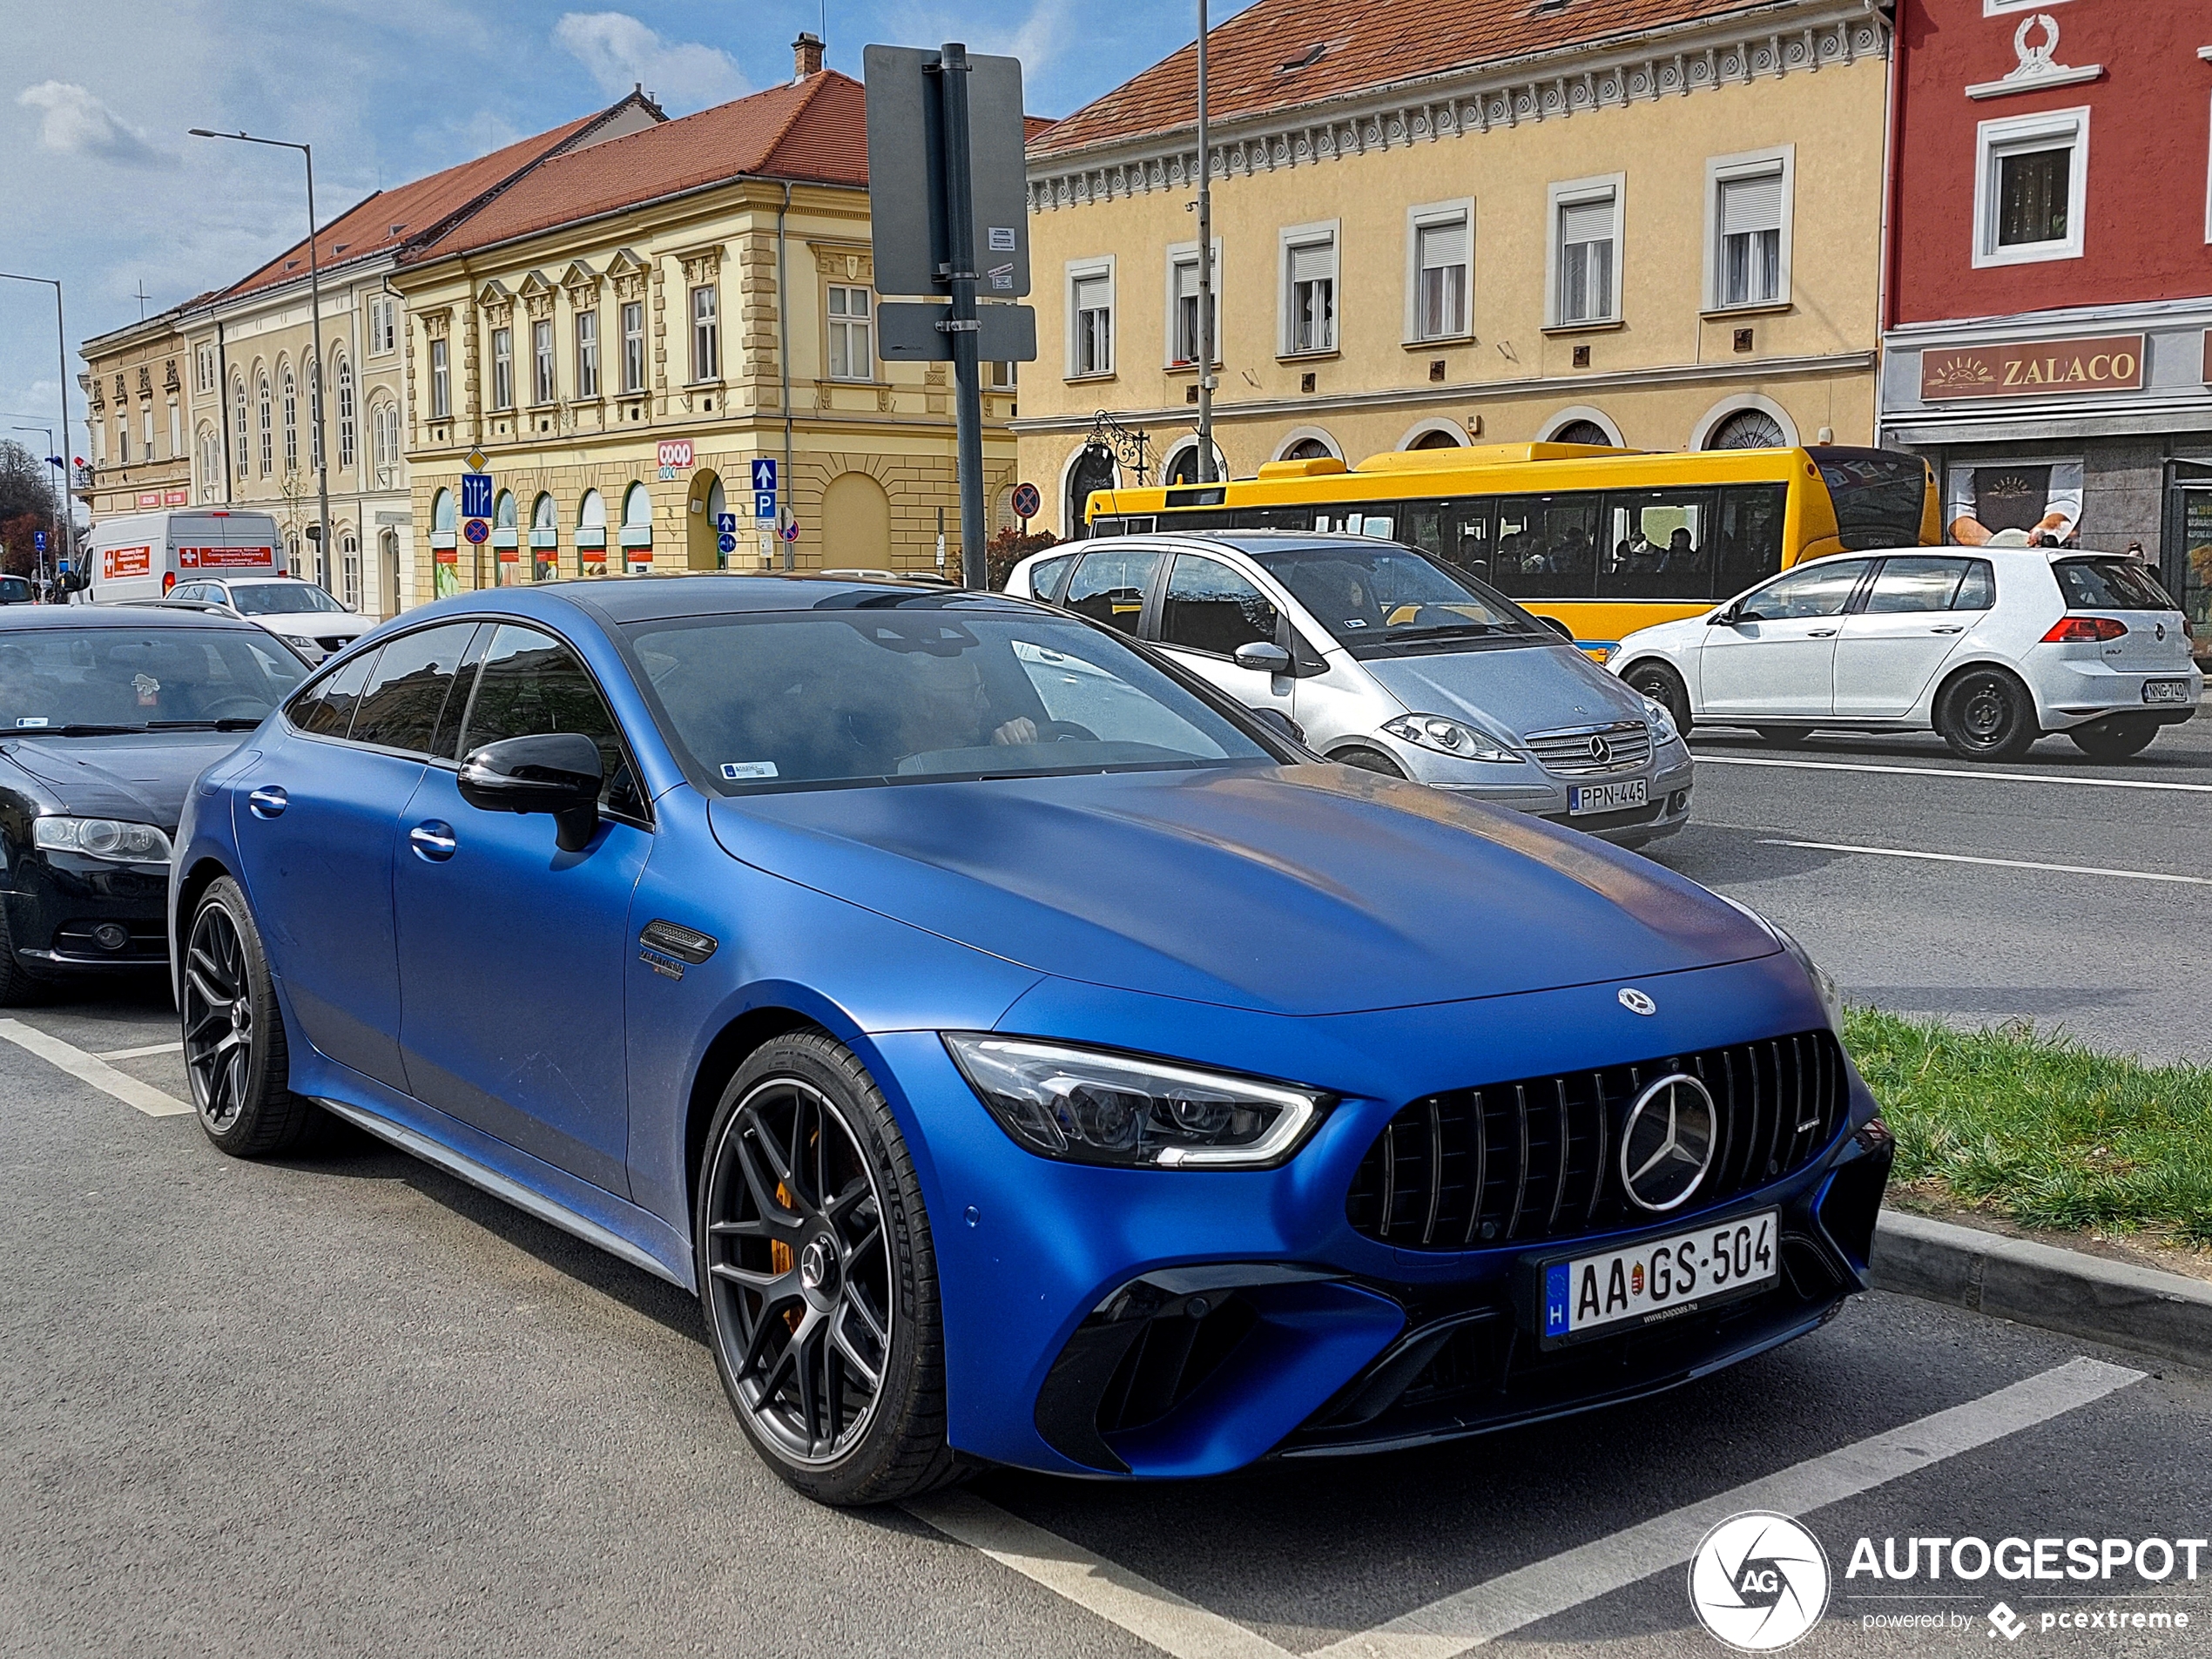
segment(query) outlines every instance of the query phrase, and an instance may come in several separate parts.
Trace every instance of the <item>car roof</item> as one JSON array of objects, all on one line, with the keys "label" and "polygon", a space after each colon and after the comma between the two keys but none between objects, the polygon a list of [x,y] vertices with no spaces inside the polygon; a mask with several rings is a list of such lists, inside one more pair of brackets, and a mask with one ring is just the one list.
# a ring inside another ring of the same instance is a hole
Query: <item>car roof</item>
[{"label": "car roof", "polygon": [[[544,600],[568,601],[616,624],[679,617],[732,613],[853,609],[867,603],[921,606],[987,605],[1035,614],[1035,603],[998,592],[982,595],[967,590],[900,582],[822,577],[807,574],[727,574],[699,573],[579,578],[477,591],[441,603],[438,614],[533,613]],[[402,613],[412,619],[422,611]]]},{"label": "car roof", "polygon": [[1403,545],[1388,538],[1341,532],[1261,530],[1245,531],[1226,530],[1216,532],[1179,531],[1148,531],[1094,538],[1082,550],[1088,550],[1092,543],[1103,549],[1124,543],[1150,546],[1188,547],[1240,552],[1251,555],[1337,545],[1372,549],[1378,546],[1393,546],[1406,551]]},{"label": "car roof", "polygon": [[84,604],[0,607],[0,630],[83,627],[211,629],[260,634],[265,631],[240,620],[190,604],[175,604],[165,601],[111,601]]}]

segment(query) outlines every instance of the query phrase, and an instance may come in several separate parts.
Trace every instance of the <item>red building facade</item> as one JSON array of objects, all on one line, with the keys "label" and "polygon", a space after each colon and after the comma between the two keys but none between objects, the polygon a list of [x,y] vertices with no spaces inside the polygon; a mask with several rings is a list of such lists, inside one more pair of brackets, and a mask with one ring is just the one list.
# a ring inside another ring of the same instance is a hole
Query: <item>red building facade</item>
[{"label": "red building facade", "polygon": [[1898,0],[1880,418],[1884,441],[1926,454],[1942,479],[1948,537],[1970,543],[2012,529],[2118,550],[2138,543],[2189,607],[2201,644],[2212,641],[2212,3],[2205,0]]}]

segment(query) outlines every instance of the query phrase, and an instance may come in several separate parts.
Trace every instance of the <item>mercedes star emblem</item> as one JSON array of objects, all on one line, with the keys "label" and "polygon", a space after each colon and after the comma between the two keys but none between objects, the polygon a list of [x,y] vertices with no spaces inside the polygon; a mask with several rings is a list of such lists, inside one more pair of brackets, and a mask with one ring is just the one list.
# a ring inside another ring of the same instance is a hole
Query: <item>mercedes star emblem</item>
[{"label": "mercedes star emblem", "polygon": [[1648,994],[1635,988],[1623,988],[1617,994],[1617,1000],[1623,1008],[1636,1015],[1649,1016],[1656,1014],[1656,1002]]},{"label": "mercedes star emblem", "polygon": [[1626,1117],[1621,1139],[1620,1170],[1627,1196],[1639,1207],[1652,1213],[1669,1212],[1684,1204],[1701,1184],[1716,1154],[1717,1113],[1711,1097],[1701,1082],[1688,1074],[1675,1073],[1653,1082],[1636,1097]]},{"label": "mercedes star emblem", "polygon": [[1602,765],[1609,762],[1612,757],[1610,746],[1602,735],[1593,735],[1589,740],[1589,750],[1594,761]]}]

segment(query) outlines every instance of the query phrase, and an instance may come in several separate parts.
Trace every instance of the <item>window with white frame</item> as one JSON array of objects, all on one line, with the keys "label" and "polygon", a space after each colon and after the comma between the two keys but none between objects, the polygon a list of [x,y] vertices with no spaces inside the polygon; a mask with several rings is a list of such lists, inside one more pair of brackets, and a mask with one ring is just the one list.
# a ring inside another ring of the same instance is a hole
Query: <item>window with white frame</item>
[{"label": "window with white frame", "polygon": [[204,394],[214,391],[217,381],[217,354],[213,344],[203,344],[197,347],[195,358],[196,367],[195,390]]},{"label": "window with white frame", "polygon": [[1622,179],[1621,175],[1553,185],[1549,190],[1552,233],[1548,260],[1552,326],[1567,327],[1615,322],[1620,320],[1618,279]]},{"label": "window with white frame", "polygon": [[493,408],[502,410],[513,408],[515,393],[512,334],[511,327],[500,327],[491,331],[491,403]]},{"label": "window with white frame", "polygon": [[580,399],[591,399],[599,396],[599,364],[597,309],[578,311],[575,317],[576,395]]},{"label": "window with white frame", "polygon": [[390,354],[396,347],[397,301],[388,295],[372,295],[368,305],[369,322],[367,348],[371,356]]},{"label": "window with white frame", "polygon": [[357,446],[357,432],[355,386],[349,361],[341,355],[338,360],[334,374],[337,422],[337,444],[338,465],[341,470],[350,470],[354,465]]},{"label": "window with white frame", "polygon": [[645,390],[645,353],[644,306],[639,300],[623,304],[621,310],[624,361],[624,390],[626,395]]},{"label": "window with white frame", "polygon": [[[1198,247],[1195,242],[1171,246],[1167,249],[1167,361],[1170,367],[1189,367],[1197,364],[1201,349]],[[1221,247],[1217,239],[1211,247],[1211,314],[1206,336],[1214,363],[1222,361],[1219,327],[1219,297],[1221,290]]]},{"label": "window with white frame", "polygon": [[141,415],[142,429],[145,449],[145,459],[150,462],[156,458],[155,440],[155,416],[152,404],[142,405]]},{"label": "window with white frame", "polygon": [[1282,320],[1280,351],[1284,356],[1329,353],[1338,349],[1338,228],[1336,221],[1285,229],[1280,233],[1281,286],[1278,303]]},{"label": "window with white frame", "polygon": [[185,455],[182,414],[179,403],[172,399],[167,404],[169,438],[169,455],[174,459],[181,459]]},{"label": "window with white frame", "polygon": [[550,319],[534,320],[532,327],[534,401],[541,405],[554,402],[556,392],[555,365],[554,324]]},{"label": "window with white frame", "polygon": [[199,478],[201,501],[212,501],[219,498],[223,467],[220,436],[217,428],[212,425],[201,428],[199,437]]},{"label": "window with white frame", "polygon": [[115,423],[117,443],[116,463],[119,465],[128,465],[131,460],[131,444],[128,408],[118,411]]},{"label": "window with white frame", "polygon": [[289,365],[280,365],[281,408],[284,468],[287,473],[297,472],[299,466],[296,378]]},{"label": "window with white frame", "polygon": [[1709,159],[1707,165],[1707,215],[1708,234],[1706,309],[1710,310],[1784,304],[1790,297],[1789,246],[1793,204],[1794,146]]},{"label": "window with white frame", "polygon": [[702,285],[691,288],[690,297],[691,329],[691,379],[696,382],[714,381],[719,378],[718,292],[713,285]]},{"label": "window with white frame", "polygon": [[247,401],[245,383],[242,378],[234,377],[233,386],[234,447],[233,467],[238,478],[242,481],[249,477],[249,441]]},{"label": "window with white frame", "polygon": [[400,447],[400,410],[395,403],[380,401],[372,407],[370,416],[371,458],[375,488],[392,488],[396,482]]},{"label": "window with white frame", "polygon": [[435,419],[449,418],[451,408],[448,341],[442,337],[428,341],[430,389],[430,416]]},{"label": "window with white frame", "polygon": [[1069,331],[1067,357],[1067,377],[1080,378],[1112,374],[1115,368],[1115,263],[1111,259],[1069,264],[1067,270]]},{"label": "window with white frame", "polygon": [[260,472],[263,477],[269,476],[273,472],[272,405],[270,381],[265,370],[259,375],[257,394]]},{"label": "window with white frame", "polygon": [[1978,268],[2082,256],[2090,111],[2086,106],[1984,121],[1979,125],[1974,264]]},{"label": "window with white frame", "polygon": [[834,284],[827,287],[826,309],[829,378],[868,381],[873,375],[872,291],[864,287]]},{"label": "window with white frame", "polygon": [[1419,206],[1408,210],[1406,340],[1412,342],[1462,337],[1471,332],[1472,201],[1462,201]]}]

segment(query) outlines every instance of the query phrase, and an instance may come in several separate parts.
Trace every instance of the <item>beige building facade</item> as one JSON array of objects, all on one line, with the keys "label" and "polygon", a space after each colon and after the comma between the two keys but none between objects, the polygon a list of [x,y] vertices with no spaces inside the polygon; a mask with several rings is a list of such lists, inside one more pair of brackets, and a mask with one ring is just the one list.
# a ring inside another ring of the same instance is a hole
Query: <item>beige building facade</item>
[{"label": "beige building facade", "polygon": [[[84,458],[90,473],[78,472],[73,491],[95,524],[104,517],[189,505],[192,499],[189,374],[191,366],[177,308],[84,341],[80,354],[87,367],[78,381],[87,403]],[[72,435],[59,435],[59,443],[71,447]]]},{"label": "beige building facade", "polygon": [[[846,568],[934,570],[941,511],[948,572],[957,574],[961,542],[948,365],[884,362],[877,347],[860,84],[819,66],[819,46],[802,37],[793,83],[546,164],[449,238],[404,256],[391,285],[406,300],[412,514],[431,544],[403,602],[509,583],[624,572]],[[985,397],[987,498],[1001,521],[1015,480],[1010,374]],[[479,450],[496,484],[488,538],[472,544],[461,510],[461,475]],[[764,538],[755,512],[756,462],[773,463],[778,516]]]},{"label": "beige building facade", "polygon": [[[1337,63],[1312,0],[1263,0],[1216,31],[1212,201],[1218,295],[1214,441],[1230,476],[1248,476],[1268,460],[1551,439],[1661,448],[1872,441],[1888,36],[1879,12],[1833,0],[1757,8],[1656,0],[1608,11],[1609,33],[1578,41],[1572,11],[1531,24],[1528,8],[1478,0],[1440,21],[1420,57]],[[1197,421],[1195,179],[1187,50],[1031,141],[1032,254],[1041,359],[1028,375],[1017,430],[1022,472],[1044,492],[1046,527],[1073,533],[1089,489],[1136,480],[1128,445],[1111,466],[1085,442],[1100,409],[1146,436],[1150,480],[1194,475]],[[1490,41],[1536,29],[1508,57],[1469,59],[1455,30]]]}]

